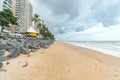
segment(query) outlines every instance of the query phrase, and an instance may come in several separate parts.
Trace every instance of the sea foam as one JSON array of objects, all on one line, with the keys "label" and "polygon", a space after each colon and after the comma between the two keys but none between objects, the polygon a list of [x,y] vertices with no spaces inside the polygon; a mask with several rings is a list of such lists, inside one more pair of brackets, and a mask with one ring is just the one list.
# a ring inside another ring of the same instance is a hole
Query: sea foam
[{"label": "sea foam", "polygon": [[105,54],[112,55],[113,56],[120,57],[120,41],[79,41],[75,42],[68,42],[66,43],[70,44],[83,47],[94,50],[101,52]]}]

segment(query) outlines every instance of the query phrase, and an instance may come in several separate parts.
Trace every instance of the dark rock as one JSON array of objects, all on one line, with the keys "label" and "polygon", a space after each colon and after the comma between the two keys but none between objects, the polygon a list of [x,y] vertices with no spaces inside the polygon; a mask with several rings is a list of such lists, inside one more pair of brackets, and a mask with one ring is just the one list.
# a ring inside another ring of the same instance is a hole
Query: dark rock
[{"label": "dark rock", "polygon": [[7,50],[8,48],[7,44],[4,44],[0,43],[0,50]]},{"label": "dark rock", "polygon": [[9,50],[10,54],[6,57],[16,57],[20,55],[21,51],[13,48]]},{"label": "dark rock", "polygon": [[36,52],[38,50],[36,49],[31,49],[31,52]]},{"label": "dark rock", "polygon": [[16,49],[12,48],[13,49],[10,49],[7,51],[11,53],[6,57],[15,57],[15,55]]},{"label": "dark rock", "polygon": [[7,45],[13,47],[11,48],[15,48],[16,49],[18,45],[12,42],[7,42]]},{"label": "dark rock", "polygon": [[46,43],[42,42],[41,44],[40,42],[40,47],[44,48],[48,48],[48,45]]},{"label": "dark rock", "polygon": [[2,68],[3,67],[3,63],[0,62],[0,68]]},{"label": "dark rock", "polygon": [[30,53],[29,48],[22,47],[24,48],[21,49],[21,53],[24,54],[29,54]]},{"label": "dark rock", "polygon": [[0,55],[4,55],[4,54],[6,50],[0,50]]},{"label": "dark rock", "polygon": [[0,38],[4,38],[4,36],[0,35]]},{"label": "dark rock", "polygon": [[11,58],[8,57],[2,56],[1,56],[0,57],[0,61],[3,62],[1,61],[5,61]]},{"label": "dark rock", "polygon": [[35,44],[32,44],[28,46],[30,47],[28,48],[33,49],[39,49],[39,45]]},{"label": "dark rock", "polygon": [[16,57],[20,55],[20,51],[18,50],[16,50],[15,53],[14,57]]},{"label": "dark rock", "polygon": [[8,40],[0,39],[0,41],[2,44],[6,44]]},{"label": "dark rock", "polygon": [[6,65],[7,65],[11,63],[7,62]]},{"label": "dark rock", "polygon": [[[11,36],[3,36],[5,37],[1,37],[0,40],[0,53],[1,57],[0,55],[0,61],[5,61],[5,60],[13,58],[19,56],[22,52],[22,54],[26,54],[29,55],[30,51],[29,52],[30,48],[32,52],[36,52],[39,48],[48,48],[51,43],[52,45],[53,41],[49,40],[41,40],[34,37],[25,37]],[[3,56],[5,51],[8,51],[8,55],[5,55],[8,57]]]},{"label": "dark rock", "polygon": [[8,50],[6,51],[9,51],[13,49],[13,47],[12,46],[8,46]]}]

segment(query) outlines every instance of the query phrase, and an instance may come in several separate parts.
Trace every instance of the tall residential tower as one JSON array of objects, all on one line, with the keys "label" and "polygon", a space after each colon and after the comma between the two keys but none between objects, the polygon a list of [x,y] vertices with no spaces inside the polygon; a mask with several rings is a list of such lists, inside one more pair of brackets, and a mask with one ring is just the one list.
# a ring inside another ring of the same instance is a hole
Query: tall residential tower
[{"label": "tall residential tower", "polygon": [[[8,9],[12,10],[12,0],[0,0],[0,11],[3,11],[3,9]],[[7,32],[9,32],[11,30],[8,28],[6,28]],[[0,32],[1,34],[1,30],[2,26],[0,26]]]},{"label": "tall residential tower", "polygon": [[18,18],[18,26],[12,26],[11,28],[11,32],[14,33],[21,33],[26,31],[28,27],[32,25],[32,21],[31,23],[33,12],[33,8],[29,0],[0,0],[0,11],[2,11],[4,9],[8,9],[12,10],[12,11],[14,15],[14,16]]},{"label": "tall residential tower", "polygon": [[0,11],[2,11],[4,9],[8,9],[12,10],[12,0],[0,0]]},{"label": "tall residential tower", "polygon": [[[30,25],[30,24],[32,24],[31,20],[32,20],[33,10],[31,3],[29,2],[29,0],[15,0],[13,1],[13,10],[15,8],[15,10],[13,12],[18,19],[18,24],[19,24],[18,26],[15,26],[14,31],[15,33],[21,33],[21,32],[25,32]],[[15,7],[16,7],[16,8]]]},{"label": "tall residential tower", "polygon": [[26,26],[26,31],[31,25],[32,27],[32,18],[33,12],[33,8],[30,2],[28,1],[30,0],[26,0],[26,15],[25,13],[26,19],[25,18]]}]

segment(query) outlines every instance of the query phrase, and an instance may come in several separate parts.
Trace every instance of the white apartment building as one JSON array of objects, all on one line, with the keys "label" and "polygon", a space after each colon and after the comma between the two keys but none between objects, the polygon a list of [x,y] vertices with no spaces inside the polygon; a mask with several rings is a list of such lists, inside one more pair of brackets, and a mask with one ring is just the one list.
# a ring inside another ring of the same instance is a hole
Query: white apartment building
[{"label": "white apartment building", "polygon": [[29,0],[0,0],[0,11],[2,11],[4,9],[8,9],[12,10],[12,11],[15,17],[16,16],[18,19],[18,26],[12,26],[11,28],[11,32],[14,33],[18,33],[25,32],[28,28],[28,27],[32,25],[32,21],[31,23],[33,12],[33,8]]},{"label": "white apartment building", "polygon": [[20,33],[25,31],[25,13],[26,15],[25,11],[26,7],[25,8],[26,4],[26,0],[14,0],[13,2],[14,8],[13,6],[14,12],[13,10],[14,15],[18,18],[18,26],[15,26],[14,29],[14,33]]},{"label": "white apartment building", "polygon": [[16,11],[16,15],[18,18],[18,22],[19,26],[17,27],[15,27],[15,33],[19,33],[24,32],[32,25],[32,21],[31,23],[33,12],[33,8],[29,0],[16,0],[16,8],[17,6]]},{"label": "white apartment building", "polygon": [[26,26],[26,31],[31,25],[32,27],[32,18],[33,12],[33,8],[29,0],[26,0],[26,15],[25,13],[26,20],[25,18]]},{"label": "white apartment building", "polygon": [[[0,11],[3,11],[3,9],[8,9],[12,10],[12,0],[0,0]],[[5,31],[9,32],[11,30],[8,28],[6,28]],[[0,32],[1,34],[1,29],[2,27],[0,25]]]},{"label": "white apartment building", "polygon": [[4,9],[8,9],[12,10],[12,0],[0,0],[0,11],[2,11]]},{"label": "white apartment building", "polygon": [[32,26],[32,22],[33,14],[33,8],[30,2],[29,3],[29,26]]}]

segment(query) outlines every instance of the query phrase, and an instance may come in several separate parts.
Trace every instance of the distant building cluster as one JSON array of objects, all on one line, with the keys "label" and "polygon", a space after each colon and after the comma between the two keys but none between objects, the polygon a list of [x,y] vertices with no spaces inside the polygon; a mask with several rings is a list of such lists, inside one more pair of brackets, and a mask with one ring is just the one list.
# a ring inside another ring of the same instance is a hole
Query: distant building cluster
[{"label": "distant building cluster", "polygon": [[9,9],[13,12],[14,16],[18,18],[18,26],[12,26],[10,30],[11,30],[12,33],[21,33],[26,31],[28,27],[32,25],[32,18],[33,12],[33,8],[29,0],[0,0],[0,11],[2,11],[4,9]]}]

